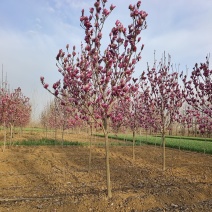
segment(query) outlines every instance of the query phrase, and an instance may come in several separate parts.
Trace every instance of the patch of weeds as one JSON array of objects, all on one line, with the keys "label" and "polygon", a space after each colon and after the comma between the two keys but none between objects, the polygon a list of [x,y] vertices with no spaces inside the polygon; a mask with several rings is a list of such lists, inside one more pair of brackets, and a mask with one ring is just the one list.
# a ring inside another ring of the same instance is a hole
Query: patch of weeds
[{"label": "patch of weeds", "polygon": [[60,145],[61,147],[61,145],[66,146],[83,146],[87,144],[81,142],[75,141],[63,141],[63,142],[58,140],[50,139],[41,139],[39,140],[26,140],[13,142],[13,145],[20,146],[20,145],[23,146],[49,146],[58,145],[56,146]]}]

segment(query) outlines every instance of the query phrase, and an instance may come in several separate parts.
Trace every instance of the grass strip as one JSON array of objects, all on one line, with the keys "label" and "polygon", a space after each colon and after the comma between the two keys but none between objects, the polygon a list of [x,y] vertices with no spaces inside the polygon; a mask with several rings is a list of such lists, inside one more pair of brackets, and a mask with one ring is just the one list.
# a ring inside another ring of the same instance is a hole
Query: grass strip
[{"label": "grass strip", "polygon": [[[196,139],[195,141],[193,138],[189,140],[188,138],[184,139],[182,136],[181,139],[176,139],[168,137],[165,138],[166,143],[166,147],[178,149],[191,151],[200,152],[208,154],[212,154],[212,143],[211,141]],[[151,136],[136,136],[135,139],[136,145],[140,145],[145,144],[152,145],[161,146],[161,137]],[[122,140],[125,141],[126,145],[132,145],[133,137],[132,135],[128,134],[120,134],[116,135],[109,135],[109,139],[110,138],[118,140]],[[96,136],[104,137],[104,135],[97,134],[99,135]],[[124,145],[124,144],[125,143],[121,144]]]},{"label": "grass strip", "polygon": [[[179,139],[188,140],[205,141],[212,142],[212,138],[208,138],[198,137],[191,137],[177,136],[166,136],[166,138]],[[157,136],[155,137],[159,137],[161,136]]]},{"label": "grass strip", "polygon": [[56,146],[60,145],[61,147],[61,145],[66,146],[83,146],[87,145],[86,143],[75,141],[63,141],[63,142],[58,140],[50,139],[41,139],[39,140],[26,140],[13,142],[12,146],[13,145],[18,146],[45,146],[58,145]]}]

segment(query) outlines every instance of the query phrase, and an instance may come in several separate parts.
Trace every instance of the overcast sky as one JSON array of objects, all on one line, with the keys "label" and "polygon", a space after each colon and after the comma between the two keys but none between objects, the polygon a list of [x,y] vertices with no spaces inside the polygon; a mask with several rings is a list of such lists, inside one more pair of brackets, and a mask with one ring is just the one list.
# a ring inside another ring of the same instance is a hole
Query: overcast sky
[{"label": "overcast sky", "polygon": [[[5,75],[7,72],[7,77],[11,90],[20,86],[24,94],[30,98],[33,105],[33,112],[39,114],[42,109],[51,98],[47,91],[44,90],[40,82],[40,76],[44,76],[46,80],[50,85],[61,77],[57,70],[55,57],[59,49],[65,49],[66,44],[75,45],[79,49],[81,41],[84,39],[84,32],[80,25],[80,17],[82,8],[85,8],[85,14],[93,6],[94,0],[0,0],[0,64],[3,64]],[[169,53],[172,58],[172,62],[177,65],[180,64],[180,69],[185,71],[186,65],[190,71],[196,62],[204,62],[207,54],[211,52],[212,46],[212,41],[211,37],[212,33],[212,0],[147,0],[143,0],[141,8],[148,13],[147,22],[148,28],[142,32],[142,42],[145,46],[142,55],[142,61],[136,69],[137,77],[146,67],[147,62],[152,63],[154,50],[156,50],[156,57],[159,61],[163,52]],[[130,22],[128,6],[137,2],[134,0],[108,0],[108,5],[113,4],[117,6],[107,21],[104,32],[104,44],[106,46],[110,27],[113,26],[116,20],[120,20],[126,27]]]}]

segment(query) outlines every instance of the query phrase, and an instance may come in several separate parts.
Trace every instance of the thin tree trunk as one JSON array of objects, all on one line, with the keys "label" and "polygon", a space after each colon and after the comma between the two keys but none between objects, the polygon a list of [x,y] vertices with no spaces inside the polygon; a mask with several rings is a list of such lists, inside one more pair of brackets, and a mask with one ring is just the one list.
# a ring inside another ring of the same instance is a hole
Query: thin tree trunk
[{"label": "thin tree trunk", "polygon": [[[92,153],[92,142],[93,134],[93,130],[92,121],[90,124],[90,133],[89,148],[89,162],[88,173],[90,173],[91,167]],[[89,134],[89,131],[88,132]]]},{"label": "thin tree trunk", "polygon": [[10,147],[12,145],[13,131],[13,125],[11,123],[10,128]]},{"label": "thin tree trunk", "polygon": [[55,144],[56,146],[57,133],[57,128],[55,126],[55,135],[54,136]]},{"label": "thin tree trunk", "polygon": [[197,121],[195,119],[195,137],[197,137]]},{"label": "thin tree trunk", "polygon": [[178,134],[178,125],[176,125],[176,137]]},{"label": "thin tree trunk", "polygon": [[106,160],[106,174],[107,184],[107,188],[108,198],[111,198],[112,197],[111,186],[110,173],[110,169],[109,156],[110,158],[109,151],[109,143],[108,138],[107,123],[108,119],[106,118],[104,118],[103,121],[103,127],[104,125],[103,129],[105,137],[105,144]]},{"label": "thin tree trunk", "polygon": [[133,130],[133,163],[135,160],[135,130]]},{"label": "thin tree trunk", "polygon": [[62,146],[63,148],[64,140],[64,127],[62,127]]},{"label": "thin tree trunk", "polygon": [[105,143],[106,159],[106,172],[107,182],[107,186],[108,198],[111,198],[112,196],[111,187],[110,174],[110,170],[109,155],[109,145],[108,136],[108,132],[106,132],[105,135]]},{"label": "thin tree trunk", "polygon": [[152,134],[152,127],[150,125],[150,130],[149,131],[151,136]]},{"label": "thin tree trunk", "polygon": [[190,129],[188,125],[187,130],[187,132],[188,130],[187,135],[190,136],[190,130],[188,129]]},{"label": "thin tree trunk", "polygon": [[6,130],[6,125],[4,121],[4,140],[3,153],[5,151],[6,145],[6,135],[7,131],[6,133],[7,128]]},{"label": "thin tree trunk", "polygon": [[163,152],[163,171],[165,171],[166,167],[166,157],[165,144],[165,132],[164,127],[163,125],[162,134],[162,138]]},{"label": "thin tree trunk", "polygon": [[46,140],[47,138],[47,125],[46,127]]},{"label": "thin tree trunk", "polygon": [[194,136],[194,119],[192,117],[191,130],[191,135]]},{"label": "thin tree trunk", "polygon": [[91,147],[92,149],[92,135],[90,135],[89,146],[89,162],[88,173],[90,173],[91,167],[92,151]]}]

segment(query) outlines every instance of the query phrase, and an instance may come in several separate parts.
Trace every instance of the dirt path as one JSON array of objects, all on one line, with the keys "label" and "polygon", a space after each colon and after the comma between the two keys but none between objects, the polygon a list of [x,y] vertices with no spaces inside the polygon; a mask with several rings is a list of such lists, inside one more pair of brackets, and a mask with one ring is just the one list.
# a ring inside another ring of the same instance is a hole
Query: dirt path
[{"label": "dirt path", "polygon": [[104,147],[93,147],[92,152],[92,169],[90,174],[87,172],[88,168],[88,159],[89,151],[88,147],[31,147],[25,147],[17,146],[0,153],[0,212],[9,211],[21,212],[46,211],[82,212],[92,211],[125,212],[155,211],[197,211],[195,212],[203,211],[207,212],[212,211],[212,156],[196,153],[186,152],[167,149],[167,170],[164,174],[161,169],[162,156],[161,155],[162,151],[159,147],[147,146],[136,147],[136,160],[133,164],[132,157],[132,151],[131,147],[111,147],[111,176],[113,196],[110,200],[107,199],[106,192],[104,151]]}]

